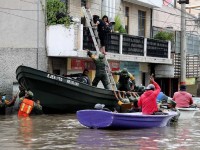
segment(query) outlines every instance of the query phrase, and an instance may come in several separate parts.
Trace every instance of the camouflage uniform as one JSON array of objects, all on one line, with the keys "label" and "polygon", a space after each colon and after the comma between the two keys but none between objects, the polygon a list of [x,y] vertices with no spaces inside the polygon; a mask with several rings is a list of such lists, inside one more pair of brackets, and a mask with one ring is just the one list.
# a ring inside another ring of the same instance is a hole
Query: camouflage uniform
[{"label": "camouflage uniform", "polygon": [[[130,73],[128,72],[126,68],[122,69],[124,70],[118,71],[113,72],[114,75],[118,75],[120,76],[117,86],[118,90],[123,91],[130,91],[131,89],[131,84],[134,85],[135,85],[135,80],[134,76]],[[133,83],[130,83],[130,79],[132,82]]]},{"label": "camouflage uniform", "polygon": [[24,99],[24,98],[28,98],[30,100],[34,101],[33,109],[32,110],[30,114],[30,115],[34,115],[32,114],[37,115],[43,114],[43,110],[41,105],[40,104],[38,100],[33,100],[33,96],[34,96],[32,92],[30,91],[26,91],[25,94],[26,92],[25,97],[22,97],[17,100],[19,100],[18,107],[18,111],[19,109],[21,104]]},{"label": "camouflage uniform", "polygon": [[109,82],[107,76],[106,69],[106,65],[104,61],[104,57],[106,57],[102,54],[99,54],[99,56],[100,57],[96,58],[95,57],[89,50],[88,52],[88,56],[91,57],[94,62],[96,66],[96,72],[95,77],[92,83],[93,84],[91,85],[96,87],[100,80],[101,81],[102,81],[103,84],[105,89],[110,89],[109,86]]}]

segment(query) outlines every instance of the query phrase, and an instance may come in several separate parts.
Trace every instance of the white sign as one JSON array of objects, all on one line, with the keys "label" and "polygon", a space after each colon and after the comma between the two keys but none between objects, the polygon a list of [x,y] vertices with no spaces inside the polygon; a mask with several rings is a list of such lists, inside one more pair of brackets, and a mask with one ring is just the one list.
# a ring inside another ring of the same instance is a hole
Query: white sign
[{"label": "white sign", "polygon": [[158,77],[163,78],[161,77],[165,78],[163,77],[168,78],[173,78],[174,76],[174,66],[170,65],[156,65],[155,68],[155,76]]}]

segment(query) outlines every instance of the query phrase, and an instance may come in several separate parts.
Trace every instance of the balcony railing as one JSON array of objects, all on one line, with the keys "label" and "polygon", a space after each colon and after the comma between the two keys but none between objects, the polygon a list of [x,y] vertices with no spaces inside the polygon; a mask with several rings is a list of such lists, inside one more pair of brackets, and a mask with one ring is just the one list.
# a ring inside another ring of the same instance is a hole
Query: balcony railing
[{"label": "balcony railing", "polygon": [[[118,54],[128,55],[141,56],[150,57],[154,57],[170,59],[171,48],[170,43],[171,42],[159,40],[146,38],[142,37],[124,34],[123,35],[118,33],[108,33],[106,37],[106,48],[107,52]],[[83,33],[84,36],[83,41],[83,49],[88,49],[92,50],[95,49],[94,46],[92,39],[89,32],[88,28],[84,28]]]},{"label": "balcony railing", "polygon": [[[144,62],[151,63],[172,64],[171,53],[171,47],[170,42],[152,39],[136,36],[124,34],[114,33],[110,33],[106,35],[106,49],[108,53],[108,59],[112,60],[131,61]],[[86,53],[81,50],[87,49],[96,51],[91,37],[88,28],[82,26],[73,26],[69,28],[66,28],[62,25],[57,25],[55,26],[51,26],[47,28],[47,51],[48,56],[59,57],[87,57]]]}]

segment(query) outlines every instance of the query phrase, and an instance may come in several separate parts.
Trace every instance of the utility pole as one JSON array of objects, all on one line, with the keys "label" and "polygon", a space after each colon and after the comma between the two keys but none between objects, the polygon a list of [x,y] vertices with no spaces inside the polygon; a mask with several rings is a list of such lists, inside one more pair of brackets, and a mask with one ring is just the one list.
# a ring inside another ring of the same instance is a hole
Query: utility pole
[{"label": "utility pole", "polygon": [[40,30],[39,26],[39,22],[40,16],[39,17],[40,11],[40,0],[38,0],[37,3],[37,49],[36,60],[37,68],[38,70],[39,58],[39,28]]},{"label": "utility pole", "polygon": [[186,18],[185,20],[186,14],[185,3],[182,3],[181,6],[181,78],[180,85],[185,84],[186,84]]},{"label": "utility pole", "polygon": [[185,20],[186,16],[186,4],[189,4],[189,0],[179,0],[178,3],[181,4],[181,76],[180,85],[185,85],[186,83],[186,18]]}]

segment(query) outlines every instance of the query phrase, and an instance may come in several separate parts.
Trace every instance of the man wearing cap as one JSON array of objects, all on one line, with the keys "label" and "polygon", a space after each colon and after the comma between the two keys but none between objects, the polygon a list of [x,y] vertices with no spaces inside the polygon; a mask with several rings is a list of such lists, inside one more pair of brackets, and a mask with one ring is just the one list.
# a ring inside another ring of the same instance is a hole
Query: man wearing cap
[{"label": "man wearing cap", "polygon": [[173,99],[176,103],[177,104],[176,107],[182,108],[189,107],[191,107],[189,106],[193,104],[193,102],[192,95],[190,93],[186,92],[186,85],[180,85],[180,89],[179,91],[174,93],[173,98]]},{"label": "man wearing cap", "polygon": [[147,115],[151,115],[158,111],[157,102],[156,104],[156,99],[160,91],[161,90],[159,85],[155,82],[153,78],[150,78],[150,83],[152,84],[150,84],[146,87],[146,91],[142,94],[138,101],[138,106],[142,108],[142,113]]},{"label": "man wearing cap", "polygon": [[18,116],[21,117],[27,117],[31,114],[33,113],[40,114],[42,113],[42,106],[41,106],[39,101],[35,102],[34,103],[33,96],[34,96],[32,92],[30,90],[25,92],[25,96],[23,100],[19,103],[20,109],[19,107]]},{"label": "man wearing cap", "polygon": [[89,70],[88,69],[84,69],[83,73],[79,73],[67,75],[63,75],[66,77],[77,77],[77,81],[78,80],[83,83],[90,85],[91,83],[91,82],[88,76],[89,72]]},{"label": "man wearing cap", "polygon": [[113,75],[118,75],[120,76],[118,81],[117,86],[118,90],[123,91],[129,91],[133,89],[135,85],[135,79],[133,75],[129,72],[128,72],[127,68],[124,68],[120,71],[113,71],[115,72],[111,71],[111,73],[115,74]]},{"label": "man wearing cap", "polygon": [[105,89],[109,89],[109,82],[107,78],[106,67],[105,61],[104,60],[105,56],[103,54],[99,54],[99,56],[97,59],[89,50],[87,54],[94,62],[96,67],[96,72],[95,77],[92,83],[93,84],[91,85],[96,87],[98,85],[99,81],[102,81],[103,84]]}]

